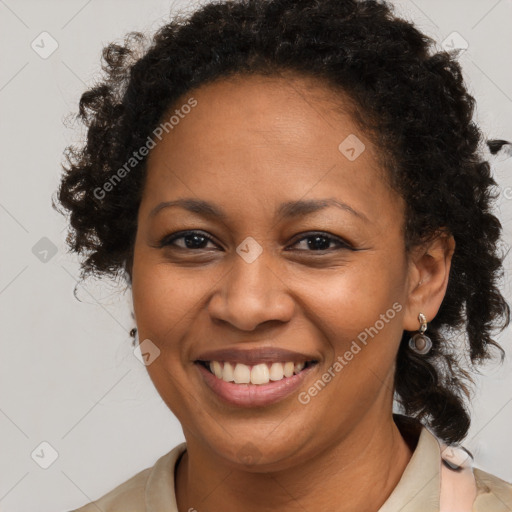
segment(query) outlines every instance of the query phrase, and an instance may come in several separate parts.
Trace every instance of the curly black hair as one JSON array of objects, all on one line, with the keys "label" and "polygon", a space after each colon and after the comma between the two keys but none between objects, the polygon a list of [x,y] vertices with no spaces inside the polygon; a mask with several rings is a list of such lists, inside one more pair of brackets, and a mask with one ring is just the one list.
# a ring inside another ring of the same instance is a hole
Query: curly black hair
[{"label": "curly black hair", "polygon": [[[472,373],[497,350],[504,360],[504,351],[493,337],[497,328],[502,330],[510,323],[510,308],[497,287],[504,270],[499,246],[502,226],[491,210],[498,193],[488,161],[481,154],[482,133],[472,120],[475,100],[468,92],[455,54],[434,49],[434,42],[411,23],[396,16],[389,2],[376,0],[224,0],[207,3],[190,14],[177,14],[150,38],[138,32],[129,33],[122,44],[108,44],[103,50],[102,79],[80,97],[78,118],[87,128],[87,140],[81,147],[67,147],[64,172],[57,195],[58,202],[70,215],[70,228],[66,240],[70,250],[82,255],[81,275],[122,275],[130,285],[138,209],[144,184],[146,158],[141,158],[107,195],[98,192],[147,140],[181,97],[201,85],[227,76],[257,74],[278,76],[285,72],[315,79],[352,100],[354,119],[376,145],[391,185],[406,201],[404,236],[407,250],[444,230],[453,235],[456,243],[446,294],[436,317],[428,325],[434,348],[425,356],[416,355],[406,346],[411,333],[404,332],[398,353],[395,378],[395,397],[405,413],[428,425],[438,437],[449,443],[460,442],[467,434],[471,420],[466,403],[471,397]],[[494,153],[504,141],[496,141],[491,149]]]}]

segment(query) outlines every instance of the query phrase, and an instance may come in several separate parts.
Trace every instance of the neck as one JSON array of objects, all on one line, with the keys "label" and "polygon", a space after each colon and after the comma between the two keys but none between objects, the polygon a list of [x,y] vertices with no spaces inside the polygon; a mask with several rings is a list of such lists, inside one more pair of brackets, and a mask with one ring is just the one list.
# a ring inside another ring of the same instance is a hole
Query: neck
[{"label": "neck", "polygon": [[377,512],[397,485],[412,455],[415,441],[409,438],[406,442],[391,414],[383,420],[371,417],[363,419],[351,432],[335,445],[319,453],[305,464],[296,465],[283,471],[257,473],[234,469],[221,460],[207,461],[200,445],[187,443],[187,449],[179,463],[176,473],[176,495],[179,512],[197,510],[201,512],[212,512],[220,510],[227,512],[269,512],[281,508],[288,511],[323,510],[350,512]]}]

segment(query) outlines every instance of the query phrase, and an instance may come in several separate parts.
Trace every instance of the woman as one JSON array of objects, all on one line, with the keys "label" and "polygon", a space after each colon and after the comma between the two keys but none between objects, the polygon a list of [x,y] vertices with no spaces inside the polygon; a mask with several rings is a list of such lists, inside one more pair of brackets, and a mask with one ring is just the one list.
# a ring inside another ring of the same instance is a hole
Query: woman
[{"label": "woman", "polygon": [[[502,351],[492,334],[509,323],[509,307],[496,285],[503,269],[497,247],[502,227],[491,211],[495,182],[478,148],[482,134],[472,121],[474,100],[465,88],[458,63],[448,53],[431,51],[433,42],[409,23],[394,16],[388,4],[371,0],[240,0],[211,3],[162,27],[144,52],[141,34],[130,34],[124,46],[110,44],[104,51],[106,77],[80,98],[80,114],[88,129],[87,145],[72,149],[57,199],[71,215],[70,248],[85,255],[81,274],[124,274],[131,287],[140,355],[159,394],[181,423],[186,441],[104,496],[77,510],[191,512],[272,510],[393,511],[512,511],[512,484],[472,466],[472,455],[460,446],[469,429],[470,373],[459,363],[465,352],[475,365]],[[456,335],[464,336],[464,344],[455,345]],[[393,398],[402,408],[393,415]]]}]

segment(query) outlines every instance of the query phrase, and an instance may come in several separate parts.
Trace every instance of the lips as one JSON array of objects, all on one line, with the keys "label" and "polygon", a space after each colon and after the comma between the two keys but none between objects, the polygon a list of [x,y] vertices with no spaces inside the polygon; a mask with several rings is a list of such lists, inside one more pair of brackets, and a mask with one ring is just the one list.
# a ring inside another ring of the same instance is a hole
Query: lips
[{"label": "lips", "polygon": [[211,361],[218,361],[234,363],[242,363],[249,366],[264,363],[271,363],[278,362],[285,363],[289,361],[296,363],[317,362],[317,357],[311,354],[307,354],[274,347],[260,347],[253,349],[245,349],[229,348],[205,352],[200,354],[196,359],[196,362],[208,363]]},{"label": "lips", "polygon": [[214,397],[222,403],[244,408],[263,407],[279,402],[291,396],[298,394],[299,388],[311,372],[313,372],[317,366],[306,367],[299,373],[275,382],[270,382],[267,384],[259,385],[246,383],[242,384],[237,384],[233,382],[227,382],[217,377],[213,374],[201,364],[195,365],[208,394],[208,403]]},{"label": "lips", "polygon": [[[241,407],[265,406],[282,400],[296,392],[308,374],[317,366],[318,357],[311,354],[301,353],[273,347],[259,347],[255,349],[237,349],[233,348],[204,352],[194,361],[203,382],[209,391],[214,393],[222,402]],[[234,369],[227,371],[232,377],[227,377],[225,372],[226,366]],[[277,368],[281,367],[281,372],[272,372],[272,367]],[[286,366],[291,367],[284,375],[282,369]],[[268,367],[268,373],[259,374]],[[257,372],[256,378],[252,373]]]}]

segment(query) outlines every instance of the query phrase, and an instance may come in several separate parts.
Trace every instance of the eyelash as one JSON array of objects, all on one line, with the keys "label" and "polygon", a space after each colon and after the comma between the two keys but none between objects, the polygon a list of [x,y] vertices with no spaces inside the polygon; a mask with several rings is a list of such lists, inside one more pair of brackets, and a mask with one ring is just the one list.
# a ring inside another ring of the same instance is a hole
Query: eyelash
[{"label": "eyelash", "polygon": [[[339,238],[322,232],[307,232],[307,236],[304,236],[296,240],[293,245],[310,238],[319,237],[324,238],[330,242],[338,243],[338,249],[329,249],[307,250],[304,252],[323,252],[343,249],[348,250],[355,251],[356,249],[346,242]],[[172,247],[174,241],[185,238],[189,236],[198,235],[210,242],[217,245],[212,238],[200,231],[182,231],[164,237],[159,243],[157,248]],[[193,249],[184,247],[174,246],[179,249],[195,251],[199,251],[203,248]]]}]

